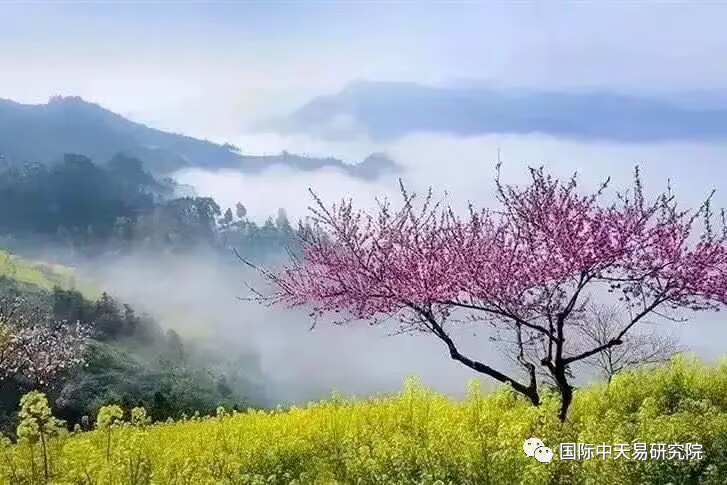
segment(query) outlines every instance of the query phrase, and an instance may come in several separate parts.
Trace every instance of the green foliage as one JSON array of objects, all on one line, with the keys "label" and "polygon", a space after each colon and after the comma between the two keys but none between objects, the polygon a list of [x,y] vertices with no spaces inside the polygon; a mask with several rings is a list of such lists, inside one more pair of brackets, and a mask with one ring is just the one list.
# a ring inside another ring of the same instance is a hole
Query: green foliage
[{"label": "green foliage", "polygon": [[[0,233],[5,237],[53,242],[81,254],[95,256],[138,249],[161,250],[184,250],[201,246],[225,249],[232,243],[268,252],[281,246],[281,242],[294,243],[294,233],[282,208],[275,221],[261,227],[245,219],[246,211],[239,204],[236,219],[229,208],[224,211],[211,197],[175,197],[176,183],[170,179],[158,180],[145,170],[141,160],[119,154],[104,165],[99,165],[81,155],[67,154],[60,163],[48,166],[34,163],[0,166]],[[44,276],[40,267],[33,272],[22,266],[4,269],[20,279],[48,289],[54,286],[67,287],[66,282]],[[4,272],[3,254],[0,254],[0,275]]]},{"label": "green foliage", "polygon": [[146,317],[136,315],[133,309],[128,305],[119,303],[106,292],[102,292],[96,300],[88,300],[81,292],[70,290],[64,290],[57,287],[52,291],[53,311],[54,317],[61,320],[91,322],[93,326],[93,336],[100,341],[118,340],[124,338],[131,338],[143,342],[148,343],[160,338],[162,333],[160,327],[152,320]]},{"label": "green foliage", "polygon": [[[303,484],[326,483],[396,484],[612,484],[681,483],[721,484],[727,473],[727,364],[712,368],[682,358],[663,368],[626,372],[615,377],[611,384],[578,390],[568,422],[562,423],[556,418],[557,396],[546,392],[541,407],[534,407],[505,387],[485,396],[478,385],[471,384],[466,400],[456,401],[421,387],[420,383],[410,379],[398,395],[360,400],[336,395],[332,399],[286,410],[229,412],[142,427],[119,424],[120,409],[100,411],[120,425],[53,439],[54,451],[53,483],[76,483]],[[704,446],[701,460],[560,460],[559,442],[604,443],[699,443]],[[0,480],[9,483],[33,483],[33,466],[23,445],[0,444]],[[540,437],[556,454],[550,465],[526,457],[521,445],[529,437]]]},{"label": "green foliage", "polygon": [[136,407],[131,410],[131,425],[139,427],[143,427],[151,424],[151,417],[148,416],[145,407]]},{"label": "green foliage", "polygon": [[23,396],[20,401],[21,410],[18,414],[20,421],[16,433],[21,444],[26,443],[30,446],[31,478],[34,482],[38,480],[35,464],[35,444],[40,443],[40,451],[43,462],[43,481],[47,483],[51,474],[48,438],[61,434],[64,430],[65,423],[53,416],[46,396],[40,392],[34,391]]},{"label": "green foliage", "polygon": [[89,159],[79,155],[67,154],[61,163],[51,166],[32,164],[5,167],[0,174],[0,231],[6,234],[23,235],[38,235],[75,246],[95,246],[115,235],[117,220],[125,218],[135,219],[138,214],[150,210],[162,192],[158,183],[143,170],[140,164],[126,164],[112,163],[107,167],[98,166]]},{"label": "green foliage", "polygon": [[37,442],[41,435],[50,436],[57,434],[59,430],[63,429],[64,423],[53,416],[46,396],[38,391],[33,391],[21,397],[20,404],[21,408],[18,414],[20,421],[17,431],[17,435],[19,439],[31,442]]},{"label": "green foliage", "polygon": [[109,429],[123,422],[124,413],[120,406],[116,405],[109,405],[101,407],[98,413],[96,424],[97,429]]},{"label": "green foliage", "polygon": [[[87,300],[80,291],[55,288],[51,293],[41,288],[0,277],[0,300],[12,301],[16,296],[22,296],[31,310],[50,315],[57,320],[90,322],[93,338],[85,352],[85,365],[65,373],[49,388],[43,389],[56,407],[58,415],[73,425],[80,424],[84,415],[95,416],[97,408],[107,404],[120,404],[128,407],[145,406],[150,418],[161,420],[197,410],[210,414],[219,405],[240,405],[244,400],[241,394],[243,383],[233,391],[220,372],[210,370],[215,361],[207,356],[197,357],[195,346],[187,346],[175,332],[164,333],[155,321],[144,315],[137,315],[131,307],[119,303],[104,292],[97,301]],[[34,389],[31,383],[18,379],[8,379],[0,387],[0,432],[11,433],[17,426],[16,408],[20,394]],[[4,327],[0,324],[0,352],[3,340],[8,338]],[[250,370],[242,367],[242,373]]]},{"label": "green foliage", "polygon": [[[83,415],[94,415],[97,408],[111,402],[128,407],[143,406],[154,420],[179,417],[185,412],[190,414],[197,410],[210,414],[221,404],[229,405],[243,402],[243,397],[221,385],[222,377],[217,377],[205,367],[186,360],[174,360],[166,357],[168,351],[163,344],[157,344],[147,350],[130,348],[125,349],[104,343],[96,342],[90,346],[86,359],[87,365],[73,373],[64,384],[58,394],[57,402],[63,406],[59,411],[66,420],[77,423]],[[157,359],[141,354],[160,353]]]},{"label": "green foliage", "polygon": [[12,254],[0,248],[0,275],[12,279],[18,283],[36,287],[50,292],[55,288],[66,290],[76,290],[87,299],[97,299],[102,293],[85,282],[79,281],[72,268],[62,265],[30,261],[17,255]]}]

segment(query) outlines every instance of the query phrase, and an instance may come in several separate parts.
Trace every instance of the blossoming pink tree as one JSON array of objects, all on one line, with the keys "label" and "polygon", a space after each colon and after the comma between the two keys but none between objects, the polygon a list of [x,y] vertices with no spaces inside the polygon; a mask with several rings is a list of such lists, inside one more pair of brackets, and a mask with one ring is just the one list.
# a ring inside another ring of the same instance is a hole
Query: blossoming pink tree
[{"label": "blossoming pink tree", "polygon": [[[575,177],[562,181],[538,169],[531,169],[531,182],[526,186],[504,185],[495,179],[501,211],[476,210],[473,206],[465,217],[432,199],[431,191],[421,204],[402,187],[403,205],[397,211],[384,201],[374,215],[355,210],[350,200],[327,208],[317,196],[309,227],[301,232],[303,257],[295,258],[279,273],[262,270],[274,285],[274,293],[265,298],[272,303],[313,306],[312,317],[331,312],[351,316],[346,322],[396,315],[403,331],[425,331],[440,339],[453,359],[474,370],[509,385],[536,405],[540,404],[539,377],[545,371],[562,396],[559,417],[564,420],[573,397],[572,372],[574,364],[622,343],[625,335],[648,315],[672,309],[714,310],[727,301],[727,234],[724,228],[716,235],[711,224],[710,196],[698,210],[680,211],[670,189],[647,202],[637,169],[632,189],[617,194],[612,204],[603,201],[608,181],[594,194],[581,194]],[[489,365],[486,356],[465,355],[455,341],[452,330],[462,322],[465,313],[469,321],[488,322],[516,343],[514,356],[526,372],[513,375]],[[599,286],[616,295],[630,310],[616,333],[607,341],[584,348],[577,334],[587,303],[600,294]]]}]

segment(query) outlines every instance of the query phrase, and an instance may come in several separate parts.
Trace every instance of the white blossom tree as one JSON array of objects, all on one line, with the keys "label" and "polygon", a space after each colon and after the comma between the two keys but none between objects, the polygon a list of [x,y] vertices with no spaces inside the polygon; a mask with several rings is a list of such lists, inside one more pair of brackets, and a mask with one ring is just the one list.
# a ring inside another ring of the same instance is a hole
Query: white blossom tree
[{"label": "white blossom tree", "polygon": [[0,302],[0,381],[11,377],[27,380],[37,387],[44,388],[50,386],[61,373],[83,362],[83,356],[89,333],[89,327],[79,322],[56,321],[48,316],[28,307],[22,299],[17,298],[9,302]]}]

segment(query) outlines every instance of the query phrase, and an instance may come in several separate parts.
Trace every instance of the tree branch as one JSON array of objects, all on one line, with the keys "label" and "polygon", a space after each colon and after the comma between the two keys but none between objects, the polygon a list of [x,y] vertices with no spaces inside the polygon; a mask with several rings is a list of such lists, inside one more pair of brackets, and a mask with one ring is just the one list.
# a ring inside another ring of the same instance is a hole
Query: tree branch
[{"label": "tree branch", "polygon": [[470,304],[448,300],[443,301],[436,301],[435,303],[470,309],[477,310],[497,315],[514,320],[516,323],[546,335],[550,339],[554,341],[558,339],[548,331],[545,327],[535,324],[526,321],[516,315],[505,312],[501,310]]},{"label": "tree branch", "polygon": [[497,370],[485,364],[467,357],[461,353],[452,339],[446,332],[430,311],[410,303],[406,305],[427,320],[433,333],[445,343],[449,350],[451,358],[478,372],[485,374],[493,378],[502,383],[506,383],[511,385],[513,389],[525,395],[535,404],[539,403],[534,377],[534,368],[531,374],[531,381],[530,385],[525,385]]},{"label": "tree branch", "polygon": [[651,305],[648,306],[633,318],[631,322],[627,325],[614,337],[607,342],[588,351],[583,352],[575,356],[569,357],[564,359],[565,365],[585,359],[614,346],[622,344],[624,335],[639,321],[648,314],[655,308],[667,299],[663,296],[654,300]]}]

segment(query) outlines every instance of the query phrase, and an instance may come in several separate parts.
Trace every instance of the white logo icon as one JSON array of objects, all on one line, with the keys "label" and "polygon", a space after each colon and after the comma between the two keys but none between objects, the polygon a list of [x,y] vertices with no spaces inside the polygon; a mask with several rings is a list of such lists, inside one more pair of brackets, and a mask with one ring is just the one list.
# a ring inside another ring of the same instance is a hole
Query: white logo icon
[{"label": "white logo icon", "polygon": [[548,463],[552,460],[553,454],[552,450],[544,445],[543,441],[537,438],[528,438],[523,445],[523,450],[528,457],[535,457],[536,460],[543,463]]},{"label": "white logo icon", "polygon": [[528,457],[533,457],[536,449],[540,447],[545,447],[544,442],[537,438],[530,438],[524,442],[523,449]]},{"label": "white logo icon", "polygon": [[549,448],[544,446],[540,446],[542,447],[537,448],[534,455],[535,459],[540,462],[544,463],[548,463],[552,460],[553,456],[553,451]]}]

